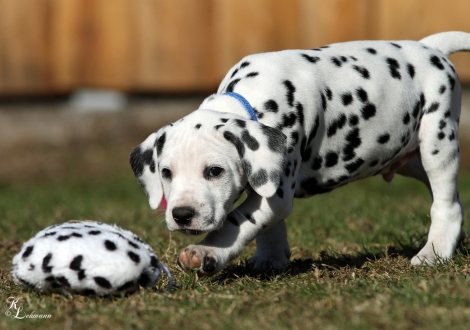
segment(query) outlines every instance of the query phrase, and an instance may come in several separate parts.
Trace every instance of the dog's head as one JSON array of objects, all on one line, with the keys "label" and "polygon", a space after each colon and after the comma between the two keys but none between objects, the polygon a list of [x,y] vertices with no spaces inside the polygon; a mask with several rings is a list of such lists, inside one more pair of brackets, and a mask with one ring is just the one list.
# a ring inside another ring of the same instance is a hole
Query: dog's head
[{"label": "dog's head", "polygon": [[278,130],[251,120],[246,120],[232,114],[226,114],[210,110],[199,109],[176,123],[167,125],[151,135],[131,152],[130,161],[133,171],[147,194],[151,208],[156,209],[159,205],[164,194],[167,201],[166,220],[169,230],[195,234],[212,231],[220,228],[225,220],[226,216],[242,193],[248,182],[255,192],[264,197],[271,197],[277,190],[283,170],[286,152],[286,136]]}]

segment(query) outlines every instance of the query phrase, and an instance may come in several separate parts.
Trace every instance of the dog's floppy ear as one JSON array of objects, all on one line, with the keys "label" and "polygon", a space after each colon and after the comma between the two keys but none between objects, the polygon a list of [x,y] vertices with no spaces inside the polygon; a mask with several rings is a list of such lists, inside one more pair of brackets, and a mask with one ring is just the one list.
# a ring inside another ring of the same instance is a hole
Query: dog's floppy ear
[{"label": "dog's floppy ear", "polygon": [[143,142],[132,151],[130,155],[130,163],[136,177],[142,186],[145,192],[148,197],[150,206],[152,209],[156,209],[161,203],[163,192],[160,176],[157,166],[157,159],[166,139],[166,134],[164,129],[160,129],[160,130],[152,134]]},{"label": "dog's floppy ear", "polygon": [[286,136],[279,130],[251,120],[231,119],[219,128],[224,138],[235,146],[240,157],[248,181],[254,190],[262,197],[270,197],[274,195],[278,188],[284,167],[286,156]]}]

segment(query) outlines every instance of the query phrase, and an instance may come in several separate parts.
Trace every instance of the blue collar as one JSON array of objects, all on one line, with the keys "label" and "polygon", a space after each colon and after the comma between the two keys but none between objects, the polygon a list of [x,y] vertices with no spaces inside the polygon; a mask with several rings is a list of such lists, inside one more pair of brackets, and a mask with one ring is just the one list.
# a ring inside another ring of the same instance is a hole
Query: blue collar
[{"label": "blue collar", "polygon": [[233,92],[227,92],[222,94],[223,95],[228,95],[235,98],[242,103],[243,106],[250,116],[253,121],[258,121],[257,117],[253,108],[249,102],[241,95],[237,93]]}]

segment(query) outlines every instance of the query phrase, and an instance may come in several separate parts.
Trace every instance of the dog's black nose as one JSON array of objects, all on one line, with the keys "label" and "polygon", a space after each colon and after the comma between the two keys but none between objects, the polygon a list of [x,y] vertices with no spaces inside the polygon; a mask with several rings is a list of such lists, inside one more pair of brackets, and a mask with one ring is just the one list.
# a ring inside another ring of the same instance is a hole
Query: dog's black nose
[{"label": "dog's black nose", "polygon": [[191,207],[183,206],[185,207],[177,207],[173,208],[172,213],[174,221],[179,225],[188,225],[193,217],[195,213],[194,209]]}]

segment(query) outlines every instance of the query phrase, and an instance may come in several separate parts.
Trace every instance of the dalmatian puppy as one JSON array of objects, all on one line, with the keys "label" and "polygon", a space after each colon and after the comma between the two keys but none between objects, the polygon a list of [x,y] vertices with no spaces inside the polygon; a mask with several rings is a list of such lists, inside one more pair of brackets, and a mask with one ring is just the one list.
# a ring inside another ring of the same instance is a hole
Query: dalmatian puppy
[{"label": "dalmatian puppy", "polygon": [[[291,50],[251,55],[244,58],[230,70],[221,83],[217,93],[207,98],[197,110],[175,123],[171,123],[152,134],[131,152],[130,161],[133,170],[148,196],[151,208],[157,209],[164,195],[168,204],[165,215],[168,229],[192,235],[207,234],[200,243],[186,247],[179,256],[179,264],[185,269],[197,269],[202,276],[214,274],[239,255],[248,243],[256,239],[256,253],[249,261],[255,270],[281,269],[288,264],[290,256],[285,220],[291,212],[294,198],[303,198],[331,191],[350,182],[377,175],[390,182],[396,173],[418,179],[428,187],[432,195],[431,224],[427,243],[411,261],[412,265],[425,265],[447,260],[453,255],[458,241],[464,238],[463,223],[463,209],[459,199],[457,184],[459,164],[458,126],[461,102],[461,91],[456,70],[446,57],[453,52],[470,50],[470,34],[461,32],[447,32],[432,35],[420,41],[358,41],[334,44],[310,50]],[[245,190],[248,194],[246,200],[233,211],[233,205]]]},{"label": "dalmatian puppy", "polygon": [[145,243],[136,235],[115,225],[92,221],[71,221],[45,228],[24,244],[20,251],[13,259],[13,266],[11,272],[14,281],[25,287],[45,293],[77,293],[89,295],[118,295],[137,291],[140,287],[153,287],[159,278],[163,270],[169,278],[169,290],[172,285],[171,275],[166,267],[161,263],[151,247]]}]

